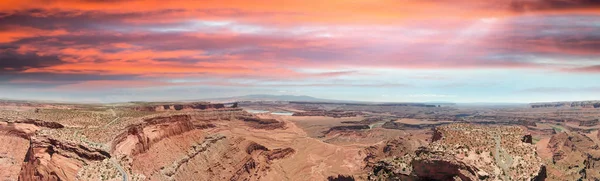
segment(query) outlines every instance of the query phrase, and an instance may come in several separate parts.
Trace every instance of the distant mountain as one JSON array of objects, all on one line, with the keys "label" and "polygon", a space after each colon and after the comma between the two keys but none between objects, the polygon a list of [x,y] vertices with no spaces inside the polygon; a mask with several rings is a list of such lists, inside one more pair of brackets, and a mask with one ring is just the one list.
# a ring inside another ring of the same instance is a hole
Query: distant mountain
[{"label": "distant mountain", "polygon": [[333,100],[327,99],[322,99],[309,96],[301,95],[275,95],[259,94],[255,94],[253,95],[237,96],[233,97],[217,98],[205,99],[203,100],[214,102],[225,102],[248,101],[296,101],[317,102],[346,102],[344,101]]}]

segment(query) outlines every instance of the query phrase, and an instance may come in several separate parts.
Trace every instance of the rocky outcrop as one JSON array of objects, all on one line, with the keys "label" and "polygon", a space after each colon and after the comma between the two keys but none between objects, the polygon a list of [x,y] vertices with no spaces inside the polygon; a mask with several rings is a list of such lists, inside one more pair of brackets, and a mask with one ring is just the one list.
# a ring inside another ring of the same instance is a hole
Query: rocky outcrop
[{"label": "rocky outcrop", "polygon": [[598,145],[594,143],[592,139],[583,134],[572,132],[562,132],[551,137],[548,146],[553,155],[552,160],[555,167],[553,168],[561,168],[566,170],[558,170],[564,174],[555,177],[558,177],[569,180],[587,180],[600,179],[600,161],[600,149]]},{"label": "rocky outcrop", "polygon": [[484,180],[489,179],[490,175],[476,167],[475,165],[467,163],[446,152],[434,151],[426,148],[422,148],[416,151],[416,158],[411,163],[414,175],[421,179],[428,180],[454,180],[454,178],[459,178],[464,181],[471,180]]},{"label": "rocky outcrop", "polygon": [[522,141],[525,132],[521,127],[513,126],[489,126],[466,124],[450,124],[435,128],[433,141],[430,145],[418,148],[414,153],[383,159],[377,163],[368,178],[372,180],[461,180],[532,180],[545,178],[546,169],[541,159],[537,156],[535,146]]},{"label": "rocky outcrop", "polygon": [[297,152],[293,149],[291,148],[277,148],[279,149],[275,149],[267,153],[266,155],[269,160],[274,160],[283,159],[288,157],[292,155]]},{"label": "rocky outcrop", "polygon": [[93,148],[89,148],[83,145],[64,141],[60,141],[49,137],[32,137],[30,147],[19,175],[19,180],[26,181],[49,180],[76,180],[78,170],[88,162],[99,161],[110,158],[110,154],[102,150]]},{"label": "rocky outcrop", "polygon": [[419,145],[414,142],[402,137],[399,137],[394,139],[388,140],[380,144],[375,145],[367,147],[365,150],[366,157],[364,159],[367,168],[373,168],[377,165],[379,161],[386,158],[395,157],[401,157],[401,156],[414,153]]},{"label": "rocky outcrop", "polygon": [[533,144],[532,140],[533,142],[532,136],[531,134],[527,134],[523,136],[521,140],[522,142],[530,144]]},{"label": "rocky outcrop", "polygon": [[0,135],[10,135],[20,137],[25,139],[29,139],[33,134],[41,129],[40,127],[44,127],[48,128],[55,129],[63,128],[64,126],[58,123],[31,119],[24,119],[26,120],[21,120],[10,122],[0,122]]},{"label": "rocky outcrop", "polygon": [[352,176],[340,175],[336,175],[338,176],[330,176],[326,179],[329,181],[355,181],[355,178]]},{"label": "rocky outcrop", "polygon": [[[21,180],[38,180],[31,175],[36,173],[44,178],[51,175],[48,169],[40,168],[38,172],[34,172],[39,167],[28,161],[36,158],[32,157],[35,156],[33,151],[39,149],[52,149],[53,154],[57,150],[65,150],[65,152],[72,153],[76,156],[80,155],[93,157],[88,150],[81,151],[81,149],[86,147],[70,144],[62,144],[55,139],[45,138],[34,138],[35,133],[41,129],[41,127],[54,128],[63,128],[63,126],[58,123],[29,119],[10,122],[0,122],[0,142],[4,145],[0,149],[0,179],[5,180],[16,180],[19,176]],[[33,174],[29,174],[23,172],[24,168],[28,169]],[[57,148],[52,144],[58,144]],[[24,159],[26,163],[22,163]],[[54,158],[61,158],[58,156]]]},{"label": "rocky outcrop", "polygon": [[432,142],[438,141],[442,139],[443,138],[443,134],[440,129],[434,129],[436,128],[432,129],[433,131],[433,133],[431,141]]},{"label": "rocky outcrop", "polygon": [[579,150],[598,150],[598,145],[593,142],[590,138],[584,135],[577,133],[572,133],[562,132],[553,136],[552,136],[549,142],[548,147],[552,152],[554,154],[553,158],[553,162],[555,163],[563,159],[568,154],[574,151]]},{"label": "rocky outcrop", "polygon": [[154,117],[146,119],[141,123],[129,126],[113,140],[111,151],[116,154],[135,155],[143,153],[151,147],[155,143],[163,139],[188,132],[195,129],[207,129],[216,127],[217,126],[209,121],[218,120],[228,120],[241,119],[249,126],[256,129],[264,129],[268,130],[285,128],[285,123],[272,119],[263,119],[244,114],[242,110],[234,109],[229,110],[201,112],[193,115],[178,115]]},{"label": "rocky outcrop", "polygon": [[191,110],[199,110],[216,109],[220,109],[225,108],[225,104],[215,103],[201,102],[197,102],[197,103],[175,104],[160,104],[156,105],[156,104],[140,106],[134,107],[133,109],[137,111],[148,111],[152,112],[157,111],[170,111]]},{"label": "rocky outcrop", "polygon": [[18,137],[28,140],[34,133],[40,129],[39,127],[29,124],[18,123],[8,122],[0,122],[0,135],[2,135]]},{"label": "rocky outcrop", "polygon": [[112,143],[112,147],[111,152],[118,154],[135,155],[144,152],[149,149],[151,145],[165,138],[183,133],[194,129],[197,127],[192,123],[191,116],[187,115],[175,115],[173,116],[148,118],[142,123],[128,126],[124,132],[115,137]]},{"label": "rocky outcrop", "polygon": [[29,134],[16,130],[8,131],[3,129],[0,133],[0,142],[3,146],[0,146],[0,180],[17,180],[21,167],[23,161],[26,157],[29,147]]}]

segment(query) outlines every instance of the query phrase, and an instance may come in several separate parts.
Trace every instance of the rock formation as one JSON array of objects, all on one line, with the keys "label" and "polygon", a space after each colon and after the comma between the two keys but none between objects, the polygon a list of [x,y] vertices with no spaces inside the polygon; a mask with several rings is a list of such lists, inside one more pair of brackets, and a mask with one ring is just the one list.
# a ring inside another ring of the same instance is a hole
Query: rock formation
[{"label": "rock formation", "polygon": [[88,162],[99,161],[109,158],[110,154],[100,149],[90,148],[74,143],[61,141],[47,137],[32,137],[30,147],[26,157],[19,176],[19,180],[26,181],[49,180],[76,180],[76,176],[79,169]]},{"label": "rock formation", "polygon": [[252,141],[236,136],[217,134],[208,134],[212,130],[218,129],[225,121],[229,124],[245,125],[251,128],[271,130],[284,128],[285,123],[272,119],[266,119],[255,117],[237,109],[228,109],[231,113],[224,109],[195,112],[191,115],[176,115],[152,117],[145,119],[140,123],[128,126],[122,133],[116,136],[112,144],[111,152],[116,157],[133,173],[139,174],[150,180],[258,180],[270,170],[270,166],[273,161],[286,158],[295,153],[295,149],[287,148],[281,148],[271,149]]},{"label": "rock formation", "polygon": [[355,181],[355,178],[353,176],[339,175],[337,176],[331,176],[326,179],[329,181]]},{"label": "rock formation", "polygon": [[545,166],[535,152],[535,146],[522,141],[524,129],[514,126],[486,126],[466,124],[453,124],[437,127],[434,131],[433,142],[427,146],[418,148],[415,152],[392,158],[384,159],[376,164],[368,178],[372,180],[386,179],[415,180],[513,180],[536,180],[545,178]]},{"label": "rock formation", "polygon": [[18,120],[14,122],[17,123],[32,124],[39,127],[44,127],[48,128],[57,129],[64,128],[64,126],[62,124],[54,122],[45,121],[34,119],[26,119],[22,120]]},{"label": "rock formation", "polygon": [[142,123],[128,126],[124,132],[116,137],[113,142],[112,152],[121,154],[134,155],[145,152],[152,144],[170,136],[182,134],[181,133],[196,129],[191,120],[191,116],[187,115],[173,115],[175,116],[163,117],[158,117],[147,119]]},{"label": "rock formation", "polygon": [[417,148],[423,145],[418,142],[401,137],[385,141],[383,143],[371,146],[365,149],[366,156],[364,160],[366,164],[367,168],[373,168],[377,165],[380,160],[388,158],[399,157],[409,154],[413,154]]},{"label": "rock formation", "polygon": [[521,140],[522,142],[526,143],[533,144],[532,134],[531,136],[531,134],[527,134],[523,136]]},{"label": "rock formation", "polygon": [[583,134],[571,132],[562,132],[551,137],[548,146],[553,155],[552,157],[552,161],[555,166],[554,168],[563,169],[567,170],[560,170],[561,173],[566,173],[559,176],[564,179],[571,180],[600,179],[600,165],[598,161],[600,160],[600,149],[598,145],[594,143],[592,139]]},{"label": "rock formation", "polygon": [[[76,152],[83,155],[88,155],[83,152],[77,152],[81,148],[86,148],[82,146],[64,145],[54,139],[46,138],[39,138],[35,137],[35,133],[44,127],[52,129],[57,129],[65,127],[59,123],[28,119],[9,122],[0,122],[0,141],[3,145],[0,149],[0,179],[5,180],[16,180],[18,176],[21,180],[38,180],[42,177],[48,177],[51,172],[47,168],[42,168],[37,166],[48,163],[39,161],[40,154],[36,153],[45,152],[38,149],[52,150],[52,154],[59,152],[59,154]],[[65,167],[53,166],[53,170]],[[59,144],[59,147],[54,147],[53,144]],[[33,177],[34,173],[41,177]],[[55,156],[56,160],[61,156]],[[59,178],[57,174],[55,178]],[[23,172],[28,171],[32,173]],[[68,151],[62,151],[66,149]],[[36,165],[31,165],[35,163]]]},{"label": "rock formation", "polygon": [[0,122],[0,143],[2,143],[2,146],[0,146],[0,180],[17,180],[19,173],[21,169],[21,165],[26,156],[29,148],[29,138],[33,133],[34,129],[23,129],[22,125],[17,126],[13,124],[9,125],[10,124],[4,122]]}]

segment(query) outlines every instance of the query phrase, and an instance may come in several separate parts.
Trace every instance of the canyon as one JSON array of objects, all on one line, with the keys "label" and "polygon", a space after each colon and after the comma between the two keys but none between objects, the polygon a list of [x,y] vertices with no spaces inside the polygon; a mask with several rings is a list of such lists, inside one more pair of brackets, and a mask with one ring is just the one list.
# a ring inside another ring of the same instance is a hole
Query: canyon
[{"label": "canyon", "polygon": [[[229,104],[194,102],[188,103],[130,103],[118,105],[68,105],[18,104],[20,109],[13,109],[16,104],[9,104],[11,109],[0,109],[0,140],[9,146],[0,147],[0,179],[7,180],[242,180],[514,180],[591,180],[600,178],[600,134],[596,110],[585,108],[566,109],[562,108],[521,108],[499,109],[400,105],[327,104],[313,103],[278,104],[245,102]],[[264,113],[252,113],[246,110],[267,110],[271,112],[294,112],[293,116]]]}]

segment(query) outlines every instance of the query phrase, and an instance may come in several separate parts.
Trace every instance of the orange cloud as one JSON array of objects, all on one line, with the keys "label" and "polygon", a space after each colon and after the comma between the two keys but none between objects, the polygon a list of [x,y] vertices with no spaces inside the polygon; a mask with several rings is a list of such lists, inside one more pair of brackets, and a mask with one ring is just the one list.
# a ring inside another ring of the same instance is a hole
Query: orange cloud
[{"label": "orange cloud", "polygon": [[171,83],[159,81],[143,80],[94,80],[90,81],[85,81],[69,84],[62,85],[54,87],[53,89],[60,90],[71,90],[76,89],[80,90],[84,89],[87,90],[110,89],[118,87],[119,88],[139,88],[156,87],[178,85],[174,83]]},{"label": "orange cloud", "polygon": [[88,73],[111,74],[152,74],[185,73],[213,73],[217,74],[232,73],[249,73],[254,71],[248,69],[239,67],[217,66],[210,67],[192,66],[167,62],[160,62],[148,60],[147,61],[125,62],[115,61],[111,61],[99,63],[89,62],[63,64],[54,66],[39,68],[33,68],[23,71],[29,73],[39,72],[62,73],[83,73],[88,72]]},{"label": "orange cloud", "polygon": [[18,26],[9,26],[4,28],[6,30],[0,30],[0,43],[9,43],[20,39],[25,38],[40,36],[53,36],[64,35],[68,33],[67,31],[63,29],[49,30],[45,30],[28,27]]},{"label": "orange cloud", "polygon": [[[0,10],[9,11],[28,9],[49,9],[93,11],[112,13],[121,13],[136,12],[140,13],[157,12],[163,12],[158,14],[149,14],[134,18],[128,18],[128,22],[166,22],[170,20],[195,19],[223,19],[247,21],[260,23],[273,22],[284,24],[305,22],[310,23],[320,23],[377,24],[396,24],[400,21],[439,18],[476,18],[496,16],[503,16],[514,14],[508,7],[509,1],[481,3],[470,1],[393,0],[331,0],[327,1],[305,0],[264,0],[259,2],[242,0],[233,0],[225,1],[215,0],[193,1],[164,1],[154,0],[140,1],[136,0],[130,1],[79,1],[75,0],[59,1],[46,1],[42,3],[30,0],[14,1],[9,0],[0,2]],[[52,11],[45,14],[42,13],[38,16],[52,16]],[[498,4],[503,4],[501,8],[497,8]]]}]

